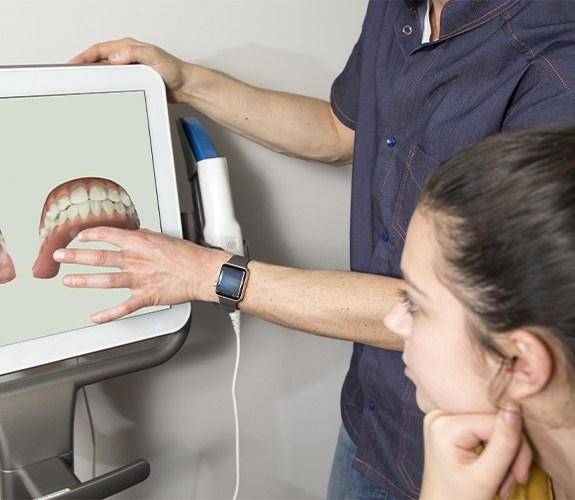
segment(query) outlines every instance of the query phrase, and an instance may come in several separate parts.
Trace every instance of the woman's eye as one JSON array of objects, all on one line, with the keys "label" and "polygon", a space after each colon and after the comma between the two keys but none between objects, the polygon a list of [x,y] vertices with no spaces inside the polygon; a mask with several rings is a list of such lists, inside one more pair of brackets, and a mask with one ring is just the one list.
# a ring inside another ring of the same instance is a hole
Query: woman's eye
[{"label": "woman's eye", "polygon": [[402,304],[406,306],[409,313],[413,313],[417,311],[418,310],[418,306],[412,301],[408,294],[406,290],[400,290],[400,300]]}]

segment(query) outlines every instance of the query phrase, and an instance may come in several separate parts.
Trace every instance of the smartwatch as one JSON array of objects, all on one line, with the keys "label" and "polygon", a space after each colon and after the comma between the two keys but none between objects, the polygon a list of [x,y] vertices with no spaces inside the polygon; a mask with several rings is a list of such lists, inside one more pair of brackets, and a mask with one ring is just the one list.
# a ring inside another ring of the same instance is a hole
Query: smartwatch
[{"label": "smartwatch", "polygon": [[242,300],[246,288],[249,275],[248,262],[252,259],[237,255],[233,255],[226,263],[222,265],[218,278],[215,284],[215,292],[219,299],[220,305],[227,309],[236,311],[238,308],[238,303]]}]

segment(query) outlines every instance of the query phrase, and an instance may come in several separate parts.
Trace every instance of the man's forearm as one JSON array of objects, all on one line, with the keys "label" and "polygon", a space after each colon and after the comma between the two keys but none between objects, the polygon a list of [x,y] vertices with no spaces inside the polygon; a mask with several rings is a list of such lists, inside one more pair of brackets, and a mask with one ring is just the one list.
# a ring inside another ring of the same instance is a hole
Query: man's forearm
[{"label": "man's forearm", "polygon": [[299,95],[257,88],[243,83],[224,73],[188,63],[184,68],[185,83],[179,93],[178,98],[223,126],[274,151],[291,156],[336,165],[350,164],[352,156],[354,132],[346,127],[333,115],[330,105],[327,101]]},{"label": "man's forearm", "polygon": [[[249,263],[250,275],[240,309],[249,314],[293,329],[338,339],[349,340],[390,349],[401,349],[403,344],[400,337],[389,332],[384,326],[383,318],[396,302],[402,281],[381,276],[343,271],[321,270],[304,270],[268,264],[253,260]],[[106,242],[121,250],[78,249],[64,248],[54,253],[55,262],[117,268],[119,272],[66,275],[63,280],[66,286],[74,288],[128,288],[131,293],[129,300],[94,315],[93,320],[101,323],[122,317],[150,305],[178,304],[190,301],[218,302],[214,286],[222,265],[229,260],[230,254],[221,250],[207,248],[182,239],[143,229],[133,231],[106,226],[85,229],[76,237],[81,243]]]},{"label": "man's forearm", "polygon": [[250,314],[289,328],[327,337],[358,342],[388,349],[403,350],[403,340],[385,328],[383,321],[385,314],[396,303],[401,281],[396,279],[368,274],[343,271],[305,270],[276,266],[255,261],[250,264],[250,277],[245,298],[241,303],[241,309]]}]

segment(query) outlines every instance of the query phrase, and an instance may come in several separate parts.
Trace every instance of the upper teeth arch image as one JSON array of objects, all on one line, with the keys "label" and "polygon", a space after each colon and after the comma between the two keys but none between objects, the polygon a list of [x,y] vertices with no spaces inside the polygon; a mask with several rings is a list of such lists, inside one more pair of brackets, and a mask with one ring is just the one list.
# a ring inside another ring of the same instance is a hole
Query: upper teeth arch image
[{"label": "upper teeth arch image", "polygon": [[140,225],[136,210],[129,195],[122,186],[112,180],[96,177],[85,177],[68,181],[54,188],[48,195],[44,204],[39,226],[40,246],[38,256],[32,270],[34,278],[46,279],[55,277],[59,273],[60,264],[53,260],[52,256],[55,250],[66,247],[76,236],[82,230],[90,227],[105,226],[111,226],[129,229],[138,229]]},{"label": "upper teeth arch image", "polygon": [[16,274],[14,265],[12,260],[9,254],[6,249],[5,240],[0,230],[0,284],[4,284],[10,282],[15,278]]}]

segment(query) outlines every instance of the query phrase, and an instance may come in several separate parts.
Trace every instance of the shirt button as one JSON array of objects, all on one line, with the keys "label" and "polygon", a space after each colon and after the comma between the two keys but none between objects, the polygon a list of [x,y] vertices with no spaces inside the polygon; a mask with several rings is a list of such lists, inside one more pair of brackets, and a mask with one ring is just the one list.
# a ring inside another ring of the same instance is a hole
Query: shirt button
[{"label": "shirt button", "polygon": [[383,231],[381,235],[381,239],[385,242],[387,242],[389,240],[389,236],[387,232]]},{"label": "shirt button", "polygon": [[402,30],[402,32],[406,35],[411,35],[413,31],[411,26],[409,25],[405,25]]},{"label": "shirt button", "polygon": [[394,147],[396,143],[396,139],[392,136],[389,136],[386,141],[386,143],[388,147],[392,148]]},{"label": "shirt button", "polygon": [[373,411],[375,409],[375,405],[374,403],[370,401],[370,403],[369,401],[367,407],[369,411]]}]

